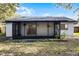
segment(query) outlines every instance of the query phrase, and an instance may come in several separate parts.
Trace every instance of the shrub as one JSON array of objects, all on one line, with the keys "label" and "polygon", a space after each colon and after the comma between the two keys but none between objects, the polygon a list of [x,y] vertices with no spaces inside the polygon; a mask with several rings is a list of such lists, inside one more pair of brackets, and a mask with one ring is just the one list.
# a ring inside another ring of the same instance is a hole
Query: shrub
[{"label": "shrub", "polygon": [[65,39],[66,35],[66,34],[67,33],[63,32],[60,38],[61,39]]}]

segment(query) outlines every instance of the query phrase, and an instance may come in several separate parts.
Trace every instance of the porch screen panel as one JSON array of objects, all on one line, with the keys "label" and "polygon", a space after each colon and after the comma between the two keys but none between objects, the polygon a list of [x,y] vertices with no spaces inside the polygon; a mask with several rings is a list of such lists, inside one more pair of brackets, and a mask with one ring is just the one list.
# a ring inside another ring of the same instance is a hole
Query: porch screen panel
[{"label": "porch screen panel", "polygon": [[49,28],[48,26],[49,30],[48,36],[49,34],[49,36],[53,36],[54,34],[54,23],[53,22],[49,22]]},{"label": "porch screen panel", "polygon": [[48,34],[47,23],[48,22],[41,22],[37,23],[37,35],[40,36],[47,36]]},{"label": "porch screen panel", "polygon": [[37,33],[36,23],[35,22],[33,23],[28,23],[27,26],[27,35],[30,36],[35,36]]},{"label": "porch screen panel", "polygon": [[13,36],[20,36],[20,26],[21,28],[20,24],[21,23],[13,23]]}]

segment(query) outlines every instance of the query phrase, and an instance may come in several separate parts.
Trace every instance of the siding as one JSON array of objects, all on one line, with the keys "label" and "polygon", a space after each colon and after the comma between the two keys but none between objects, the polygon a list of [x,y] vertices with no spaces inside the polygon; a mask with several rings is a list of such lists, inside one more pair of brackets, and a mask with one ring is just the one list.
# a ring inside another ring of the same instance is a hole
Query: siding
[{"label": "siding", "polygon": [[68,28],[68,30],[61,30],[61,34],[62,36],[64,32],[67,36],[72,36],[74,32],[74,24],[72,23],[67,23],[63,22],[60,24],[67,24]]}]

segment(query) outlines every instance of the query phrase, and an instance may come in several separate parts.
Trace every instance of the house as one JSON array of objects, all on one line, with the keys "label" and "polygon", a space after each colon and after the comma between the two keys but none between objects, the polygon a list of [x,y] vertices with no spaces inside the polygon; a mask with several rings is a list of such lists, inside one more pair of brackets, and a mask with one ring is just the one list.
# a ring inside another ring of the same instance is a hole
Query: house
[{"label": "house", "polygon": [[59,37],[65,33],[66,36],[73,36],[74,30],[74,24],[78,21],[65,17],[56,17],[48,16],[46,17],[19,17],[13,18],[9,20],[6,20],[6,37],[9,38],[18,39],[22,39],[31,38],[29,39],[38,38],[61,38]]},{"label": "house", "polygon": [[74,36],[79,36],[79,21],[78,23],[74,25]]}]

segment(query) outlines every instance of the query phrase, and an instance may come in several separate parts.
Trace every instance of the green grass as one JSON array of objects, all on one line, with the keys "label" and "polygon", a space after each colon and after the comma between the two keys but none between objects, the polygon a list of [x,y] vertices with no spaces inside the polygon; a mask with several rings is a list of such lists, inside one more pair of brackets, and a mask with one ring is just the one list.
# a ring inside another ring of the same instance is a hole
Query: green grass
[{"label": "green grass", "polygon": [[21,56],[61,56],[59,55],[63,56],[62,55],[66,56],[67,54],[67,56],[72,55],[79,55],[79,41],[74,39],[70,40],[66,41],[68,42],[58,41],[54,41],[50,40],[46,41],[39,41],[27,42],[19,40],[19,43],[18,40],[9,40],[3,41],[5,42],[0,41],[0,55],[5,55],[9,56],[7,55]]}]

